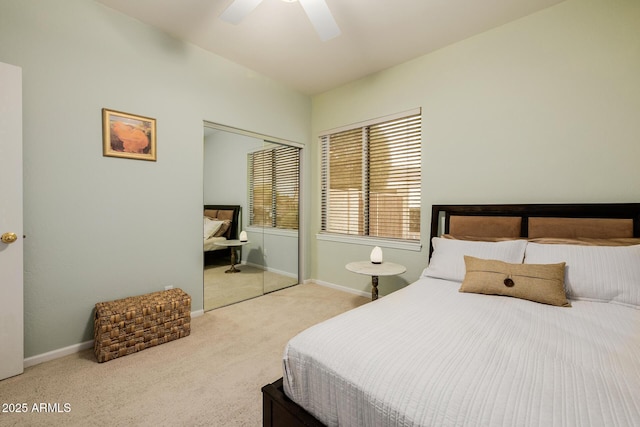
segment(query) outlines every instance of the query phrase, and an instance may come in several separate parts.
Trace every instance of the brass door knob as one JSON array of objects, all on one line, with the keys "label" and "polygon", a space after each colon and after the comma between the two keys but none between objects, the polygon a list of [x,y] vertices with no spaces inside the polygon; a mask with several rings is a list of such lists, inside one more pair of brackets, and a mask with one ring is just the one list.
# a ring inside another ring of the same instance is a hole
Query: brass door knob
[{"label": "brass door knob", "polygon": [[16,233],[8,232],[3,234],[2,234],[1,238],[2,242],[6,244],[10,244],[16,241],[17,239]]}]

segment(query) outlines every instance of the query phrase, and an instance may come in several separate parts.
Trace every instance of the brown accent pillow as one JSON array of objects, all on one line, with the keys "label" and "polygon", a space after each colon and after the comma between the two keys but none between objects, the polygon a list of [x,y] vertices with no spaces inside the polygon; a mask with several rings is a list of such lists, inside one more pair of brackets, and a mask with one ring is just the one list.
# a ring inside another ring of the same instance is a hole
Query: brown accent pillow
[{"label": "brown accent pillow", "polygon": [[204,216],[206,216],[212,219],[216,219],[217,217],[218,210],[205,209],[204,212]]},{"label": "brown accent pillow", "polygon": [[515,297],[541,303],[558,306],[570,307],[571,305],[567,299],[564,287],[565,263],[551,264],[511,264],[496,260],[486,260],[464,255],[466,274],[459,291],[464,292]]},{"label": "brown accent pillow", "polygon": [[[213,237],[220,237],[225,235],[230,226],[231,222],[231,220],[223,220],[223,224],[220,227],[216,232]],[[218,220],[222,220],[219,217]]]},{"label": "brown accent pillow", "polygon": [[232,210],[218,210],[217,213],[217,218],[220,220],[233,220],[233,215],[234,211]]}]

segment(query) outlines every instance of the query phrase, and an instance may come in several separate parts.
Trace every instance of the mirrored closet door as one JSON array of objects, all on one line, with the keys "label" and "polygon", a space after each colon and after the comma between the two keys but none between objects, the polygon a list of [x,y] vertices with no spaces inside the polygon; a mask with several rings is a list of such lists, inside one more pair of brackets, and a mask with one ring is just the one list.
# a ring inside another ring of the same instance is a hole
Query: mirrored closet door
[{"label": "mirrored closet door", "polygon": [[[204,276],[203,287],[205,311],[255,297],[299,283],[299,253],[300,147],[278,141],[269,141],[259,135],[205,122],[204,139],[204,204],[203,208],[204,242]],[[230,223],[226,231],[215,228],[220,224]]]},{"label": "mirrored closet door", "polygon": [[264,293],[275,291],[298,283],[298,250],[300,149],[297,147],[265,141],[261,148],[248,153],[248,187],[249,199],[247,231],[249,236],[256,236],[255,243],[248,244],[247,263],[261,269],[264,273]]}]

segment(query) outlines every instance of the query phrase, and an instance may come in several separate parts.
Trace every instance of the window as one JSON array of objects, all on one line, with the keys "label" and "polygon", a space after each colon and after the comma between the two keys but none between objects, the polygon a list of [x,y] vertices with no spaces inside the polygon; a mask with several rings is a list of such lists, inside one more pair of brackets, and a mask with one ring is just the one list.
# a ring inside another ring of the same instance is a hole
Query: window
[{"label": "window", "polygon": [[249,170],[249,225],[274,228],[298,230],[299,178],[299,172],[300,152],[299,148],[290,146],[278,146],[253,152],[248,154]]},{"label": "window", "polygon": [[322,231],[328,233],[408,240],[420,240],[421,141],[421,112],[417,111],[366,123],[357,127],[338,131],[321,136],[322,154]]}]

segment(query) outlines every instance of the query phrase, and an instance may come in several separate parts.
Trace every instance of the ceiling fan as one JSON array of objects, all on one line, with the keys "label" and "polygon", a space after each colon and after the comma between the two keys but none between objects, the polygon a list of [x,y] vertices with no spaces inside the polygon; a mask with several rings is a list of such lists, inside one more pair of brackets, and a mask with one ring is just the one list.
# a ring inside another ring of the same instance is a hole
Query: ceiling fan
[{"label": "ceiling fan", "polygon": [[[322,41],[326,41],[338,36],[341,32],[334,19],[325,1],[326,0],[299,0],[308,17]],[[221,19],[232,24],[237,24],[243,19],[260,4],[263,0],[234,0],[220,16]],[[290,2],[296,0],[284,0]]]}]

